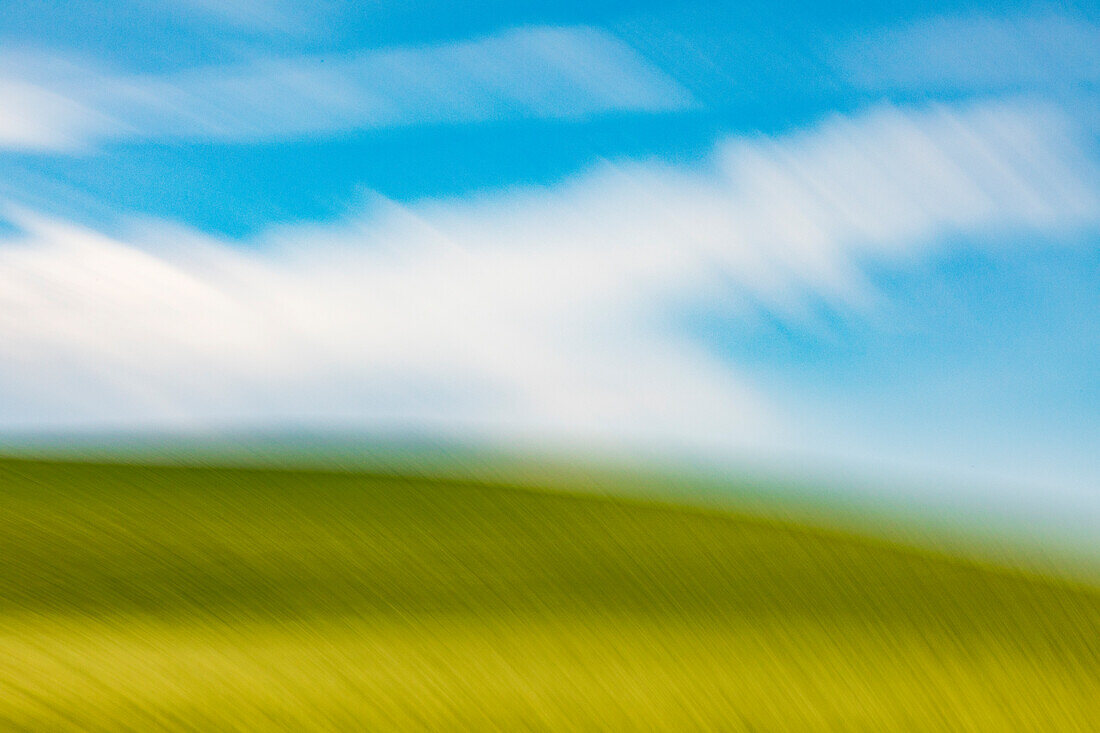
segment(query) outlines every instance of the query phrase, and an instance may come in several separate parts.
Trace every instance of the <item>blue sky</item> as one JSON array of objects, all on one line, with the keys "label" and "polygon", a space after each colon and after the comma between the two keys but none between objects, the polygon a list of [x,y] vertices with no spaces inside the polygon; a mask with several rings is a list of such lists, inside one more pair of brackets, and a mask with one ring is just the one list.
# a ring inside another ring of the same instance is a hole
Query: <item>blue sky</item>
[{"label": "blue sky", "polygon": [[907,475],[914,471],[987,486],[1016,485],[1079,518],[1100,519],[1100,11],[1091,4],[858,3],[790,4],[627,2],[442,3],[249,1],[0,2],[0,428],[5,434],[82,429],[333,428],[648,451],[654,446],[722,460],[755,457],[790,465],[815,461]]}]

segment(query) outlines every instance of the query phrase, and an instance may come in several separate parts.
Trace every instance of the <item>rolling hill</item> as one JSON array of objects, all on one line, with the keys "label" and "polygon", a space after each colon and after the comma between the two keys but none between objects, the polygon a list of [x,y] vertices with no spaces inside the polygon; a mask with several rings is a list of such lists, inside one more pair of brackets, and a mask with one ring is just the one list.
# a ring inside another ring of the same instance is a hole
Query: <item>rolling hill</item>
[{"label": "rolling hill", "polygon": [[586,495],[583,477],[576,478],[576,491],[538,491],[474,481],[338,471],[167,466],[0,459],[0,728],[16,730],[361,730],[378,729],[1089,730],[1100,725],[1100,594],[1092,587],[793,523],[663,503]]}]

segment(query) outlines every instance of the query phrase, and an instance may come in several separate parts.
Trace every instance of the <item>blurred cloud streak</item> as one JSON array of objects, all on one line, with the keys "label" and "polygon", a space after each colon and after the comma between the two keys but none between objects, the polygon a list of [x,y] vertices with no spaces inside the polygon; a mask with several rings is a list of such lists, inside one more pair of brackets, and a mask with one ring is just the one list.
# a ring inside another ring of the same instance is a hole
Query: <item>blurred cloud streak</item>
[{"label": "blurred cloud streak", "polygon": [[[267,30],[293,30],[309,24],[308,15],[302,4],[291,0],[235,0],[228,2],[221,0],[184,0],[166,4],[161,0],[139,0],[139,3],[158,13],[165,12],[189,13],[207,17],[211,20],[218,21],[246,30],[262,29]],[[312,0],[313,12],[325,5],[325,0]]]},{"label": "blurred cloud streak", "polygon": [[163,75],[112,74],[78,62],[30,53],[6,53],[0,78],[5,104],[0,114],[0,149],[69,150],[112,139],[153,139],[249,141],[283,139],[356,130],[421,124],[464,123],[517,118],[579,118],[615,111],[657,112],[685,108],[693,103],[689,93],[621,41],[603,31],[582,27],[525,27],[474,40],[326,56],[260,59],[243,66],[198,69]]},{"label": "blurred cloud streak", "polygon": [[997,16],[977,14],[933,17],[904,25],[864,33],[839,45],[832,54],[833,62],[858,86],[878,90],[896,89],[923,90],[942,88],[973,92],[1036,90],[1043,91],[1064,91],[1066,87],[1093,85],[1100,79],[1100,26],[1085,19],[1052,13]]},{"label": "blurred cloud streak", "polygon": [[912,257],[950,233],[1063,232],[1100,221],[1100,188],[1096,164],[1081,152],[1069,123],[1048,107],[994,103],[918,110],[883,107],[780,137],[735,138],[722,142],[705,166],[670,166],[656,162],[604,164],[558,185],[401,205],[378,199],[344,221],[274,228],[245,247],[162,222],[135,222],[128,233],[110,236],[15,208],[8,215],[22,233],[0,245],[0,425],[11,428],[81,424],[235,426],[280,422],[525,431],[614,440],[658,439],[720,446],[789,441],[790,422],[735,368],[681,334],[660,327],[662,314],[687,298],[728,298],[731,290],[773,309],[794,311],[808,293],[853,308],[869,307],[875,298],[860,274],[866,258]]}]

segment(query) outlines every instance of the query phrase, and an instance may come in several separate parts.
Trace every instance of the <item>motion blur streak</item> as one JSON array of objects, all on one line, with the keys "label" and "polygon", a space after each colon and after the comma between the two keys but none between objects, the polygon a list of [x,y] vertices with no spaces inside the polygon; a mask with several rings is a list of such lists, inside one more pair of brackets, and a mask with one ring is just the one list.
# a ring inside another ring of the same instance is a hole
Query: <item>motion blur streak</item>
[{"label": "motion blur streak", "polygon": [[1100,6],[1093,0],[1038,7],[989,2],[740,3],[705,0],[178,0],[0,0],[0,731],[713,730],[1090,731],[1100,718]]},{"label": "motion blur streak", "polygon": [[109,74],[60,58],[25,53],[0,56],[7,71],[0,71],[0,90],[6,101],[0,112],[0,147],[20,149],[81,148],[111,138],[263,140],[293,138],[314,134],[417,124],[469,122],[516,118],[579,118],[614,111],[661,111],[691,106],[690,94],[623,43],[597,28],[523,28],[471,41],[314,57],[265,59],[245,66],[188,70],[162,76]]},{"label": "motion blur streak", "polygon": [[[1100,595],[1089,589],[781,522],[766,522],[682,508],[448,480],[326,472],[230,470],[0,461],[0,728],[68,730],[626,729],[832,730],[841,725],[879,730],[1085,730],[1100,713]],[[575,478],[576,491],[608,488]]]},{"label": "motion blur streak", "polygon": [[865,262],[918,255],[948,234],[989,235],[1005,229],[1055,233],[1094,224],[1100,212],[1096,167],[1078,148],[1068,123],[1049,108],[990,104],[913,110],[885,107],[857,117],[831,117],[813,130],[775,138],[733,138],[722,142],[707,163],[691,169],[652,162],[605,164],[550,188],[496,191],[465,200],[399,204],[375,198],[341,223],[276,227],[243,248],[163,222],[135,221],[124,236],[111,236],[15,208],[10,217],[23,232],[0,246],[0,372],[8,399],[0,404],[0,423],[10,426],[102,424],[229,425],[272,418],[364,424],[393,422],[600,435],[608,440],[689,435],[729,445],[783,440],[784,417],[733,368],[660,327],[662,314],[692,298],[748,296],[766,308],[796,317],[805,297],[825,297],[844,309],[866,310],[877,296],[860,274]]}]

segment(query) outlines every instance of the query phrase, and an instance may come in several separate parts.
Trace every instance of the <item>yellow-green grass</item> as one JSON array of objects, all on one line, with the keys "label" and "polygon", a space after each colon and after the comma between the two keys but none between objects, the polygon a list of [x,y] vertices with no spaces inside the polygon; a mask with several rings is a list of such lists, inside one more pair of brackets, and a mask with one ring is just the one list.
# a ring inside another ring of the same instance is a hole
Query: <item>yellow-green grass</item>
[{"label": "yellow-green grass", "polygon": [[1100,594],[1081,586],[789,524],[656,504],[443,480],[317,471],[194,468],[0,460],[0,730],[91,730],[656,729],[781,730],[1100,730]]}]

